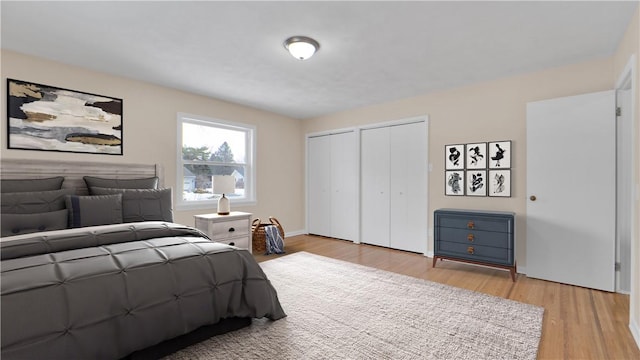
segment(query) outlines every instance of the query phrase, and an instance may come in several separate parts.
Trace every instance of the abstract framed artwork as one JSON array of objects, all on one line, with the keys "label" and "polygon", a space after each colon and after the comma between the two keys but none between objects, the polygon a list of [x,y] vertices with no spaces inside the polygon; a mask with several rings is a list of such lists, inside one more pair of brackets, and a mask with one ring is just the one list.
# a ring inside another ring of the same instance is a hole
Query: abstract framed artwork
[{"label": "abstract framed artwork", "polygon": [[476,143],[466,144],[465,148],[466,164],[467,169],[487,169],[487,145],[486,141],[481,143]]},{"label": "abstract framed artwork", "polygon": [[445,145],[445,170],[460,170],[464,169],[464,161],[465,159],[464,154],[465,152],[463,144],[458,144],[454,145]]},{"label": "abstract framed artwork", "polygon": [[488,181],[489,185],[488,191],[490,197],[511,197],[511,170],[509,169],[507,170],[489,170],[489,177]]},{"label": "abstract framed artwork", "polygon": [[499,141],[495,142],[490,142],[488,151],[489,157],[489,168],[492,169],[511,168],[511,141]]},{"label": "abstract framed artwork", "polygon": [[471,196],[487,196],[487,187],[486,183],[487,179],[487,170],[466,170],[466,195]]},{"label": "abstract framed artwork", "polygon": [[12,79],[7,79],[7,129],[9,149],[19,149],[117,155],[123,155],[122,131],[123,119],[123,99],[116,98]]},{"label": "abstract framed artwork", "polygon": [[445,171],[445,195],[454,196],[463,196],[465,187],[465,178],[463,170],[454,170],[450,171]]}]

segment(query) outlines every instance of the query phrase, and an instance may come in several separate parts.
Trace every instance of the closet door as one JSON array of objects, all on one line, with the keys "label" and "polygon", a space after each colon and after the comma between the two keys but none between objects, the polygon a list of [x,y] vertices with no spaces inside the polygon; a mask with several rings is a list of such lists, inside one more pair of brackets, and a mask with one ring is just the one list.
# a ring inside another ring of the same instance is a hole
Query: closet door
[{"label": "closet door", "polygon": [[389,127],[361,130],[361,226],[361,242],[388,247],[390,246],[389,235],[390,214],[389,209],[389,196],[390,148]]},{"label": "closet door", "polygon": [[358,197],[358,182],[357,153],[355,131],[345,132],[346,133],[335,134],[330,136],[331,140],[330,155],[331,159],[331,209],[330,213],[331,231],[333,237],[353,241],[357,239],[358,233],[358,209],[357,205]]},{"label": "closet door", "polygon": [[390,247],[397,249],[423,253],[427,251],[428,232],[427,227],[427,188],[426,175],[427,169],[426,126],[424,122],[394,126],[390,127],[390,188]]},{"label": "closet door", "polygon": [[308,208],[308,215],[307,220],[309,233],[324,236],[331,236],[331,177],[331,136],[308,137],[308,187],[307,192]]}]

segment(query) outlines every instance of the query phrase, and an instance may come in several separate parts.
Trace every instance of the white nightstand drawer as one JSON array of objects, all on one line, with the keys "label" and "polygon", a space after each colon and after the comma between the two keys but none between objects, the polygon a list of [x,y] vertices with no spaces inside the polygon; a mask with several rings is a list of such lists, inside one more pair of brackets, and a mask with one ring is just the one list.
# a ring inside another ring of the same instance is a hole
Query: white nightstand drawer
[{"label": "white nightstand drawer", "polygon": [[216,241],[217,242],[226,244],[238,247],[239,248],[247,249],[249,248],[249,244],[248,237],[238,237],[240,238],[235,238],[227,239]]},{"label": "white nightstand drawer", "polygon": [[212,240],[218,241],[224,239],[241,236],[245,236],[249,234],[250,226],[247,219],[236,220],[223,222],[215,222],[209,224],[209,234],[212,238]]}]

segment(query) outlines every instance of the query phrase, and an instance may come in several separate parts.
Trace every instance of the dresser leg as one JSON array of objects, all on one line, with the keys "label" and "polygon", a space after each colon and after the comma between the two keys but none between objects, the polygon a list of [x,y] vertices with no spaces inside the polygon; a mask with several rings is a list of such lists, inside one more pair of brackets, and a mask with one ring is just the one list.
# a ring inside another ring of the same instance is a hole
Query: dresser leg
[{"label": "dresser leg", "polygon": [[435,267],[438,257],[434,255],[433,260],[432,268],[433,267]]},{"label": "dresser leg", "polygon": [[515,282],[516,280],[516,267],[514,264],[514,267],[511,267],[510,270],[512,281]]}]

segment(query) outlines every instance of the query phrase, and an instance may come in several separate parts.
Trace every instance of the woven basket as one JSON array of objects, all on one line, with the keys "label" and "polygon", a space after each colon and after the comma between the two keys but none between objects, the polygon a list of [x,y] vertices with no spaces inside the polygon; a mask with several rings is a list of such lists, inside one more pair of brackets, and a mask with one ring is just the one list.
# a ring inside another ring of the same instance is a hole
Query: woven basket
[{"label": "woven basket", "polygon": [[254,219],[252,223],[252,249],[254,253],[266,253],[266,235],[265,226],[270,225],[275,225],[282,238],[284,239],[284,231],[282,226],[278,220],[273,217],[269,217],[270,223],[262,224],[259,218]]}]

